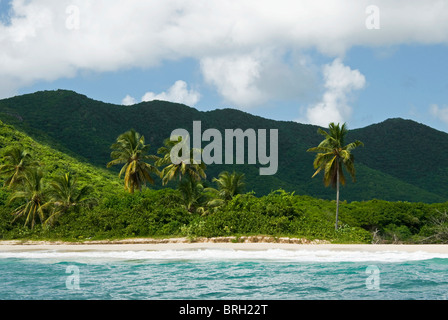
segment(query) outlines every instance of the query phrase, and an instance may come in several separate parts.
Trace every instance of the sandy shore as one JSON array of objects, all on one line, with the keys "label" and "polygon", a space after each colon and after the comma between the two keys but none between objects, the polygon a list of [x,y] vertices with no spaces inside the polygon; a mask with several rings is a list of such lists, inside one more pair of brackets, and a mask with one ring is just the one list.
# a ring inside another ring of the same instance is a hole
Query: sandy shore
[{"label": "sandy shore", "polygon": [[5,251],[27,251],[46,250],[69,251],[146,251],[169,250],[186,250],[211,249],[257,250],[278,249],[295,250],[308,250],[367,251],[371,252],[380,251],[390,251],[423,252],[448,254],[448,245],[406,245],[384,244],[340,244],[318,243],[310,243],[306,244],[296,243],[262,242],[253,243],[247,242],[243,243],[223,242],[191,242],[186,239],[181,238],[160,240],[148,239],[112,241],[95,241],[79,243],[52,242],[38,241],[32,242],[10,241],[0,241],[0,252]]}]

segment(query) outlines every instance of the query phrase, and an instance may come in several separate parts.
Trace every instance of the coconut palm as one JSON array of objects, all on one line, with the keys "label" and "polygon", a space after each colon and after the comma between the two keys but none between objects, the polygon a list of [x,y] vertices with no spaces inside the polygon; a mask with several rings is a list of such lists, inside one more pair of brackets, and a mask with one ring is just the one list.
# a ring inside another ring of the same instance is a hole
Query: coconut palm
[{"label": "coconut palm", "polygon": [[31,155],[26,150],[21,147],[14,146],[14,147],[6,149],[3,155],[3,163],[0,167],[0,174],[5,176],[4,185],[10,188],[14,186],[19,182],[22,177],[24,172],[29,168],[35,164],[32,160]]},{"label": "coconut palm", "polygon": [[344,167],[351,176],[354,183],[355,181],[354,155],[350,152],[357,147],[363,145],[363,143],[357,140],[344,146],[345,142],[345,137],[348,131],[345,122],[341,127],[339,124],[329,123],[329,133],[319,128],[317,132],[325,137],[325,138],[318,146],[307,150],[309,152],[317,152],[314,162],[314,168],[317,169],[312,177],[316,176],[320,171],[324,170],[324,182],[325,186],[331,185],[336,188],[336,216],[335,229],[338,228],[339,202],[339,184],[345,185],[346,180],[345,179],[343,168]]},{"label": "coconut palm", "polygon": [[37,216],[43,223],[45,216],[44,212],[50,204],[46,200],[46,196],[43,187],[43,174],[41,170],[37,168],[32,168],[24,172],[21,180],[21,184],[17,186],[17,190],[14,191],[9,201],[10,204],[16,201],[24,202],[14,210],[13,215],[15,216],[14,221],[21,217],[26,217],[25,221],[25,225],[30,223],[33,230]]},{"label": "coconut palm", "polygon": [[133,129],[120,135],[117,139],[116,143],[112,144],[111,149],[113,149],[111,156],[114,160],[110,161],[107,165],[108,168],[114,165],[124,164],[119,173],[120,178],[124,173],[124,179],[125,189],[132,193],[137,189],[141,191],[142,186],[148,182],[154,185],[154,180],[151,175],[152,174],[160,175],[160,173],[155,166],[154,166],[144,161],[151,160],[155,161],[158,157],[151,155],[147,155],[150,145],[145,145],[145,138]]},{"label": "coconut palm", "polygon": [[[155,163],[159,166],[167,166],[161,171],[162,182],[164,186],[170,181],[174,179],[181,181],[183,177],[187,176],[192,179],[199,181],[203,178],[206,178],[205,170],[207,166],[201,161],[197,162],[194,158],[194,152],[200,151],[202,150],[192,149],[190,150],[188,145],[185,144],[187,140],[179,136],[177,140],[173,141],[167,138],[164,142],[165,146],[158,149],[158,153],[163,156]],[[173,149],[175,147],[180,150],[188,150],[189,154],[189,161],[185,161],[185,156],[177,154],[176,155],[179,161],[174,161],[177,163],[173,163],[172,155],[174,154]]]},{"label": "coconut palm", "polygon": [[55,177],[50,183],[50,188],[48,192],[53,208],[53,212],[44,223],[53,223],[58,216],[63,213],[72,210],[78,211],[77,210],[82,207],[90,207],[98,203],[97,199],[89,196],[94,189],[90,186],[84,186],[79,189],[77,178],[68,173]]},{"label": "coconut palm", "polygon": [[205,188],[201,182],[189,176],[180,181],[178,188],[179,194],[180,192],[179,202],[190,212],[206,213],[206,205],[208,198],[206,193],[204,193]]},{"label": "coconut palm", "polygon": [[218,178],[214,178],[213,180],[217,185],[218,189],[211,188],[207,188],[206,192],[207,191],[214,195],[215,199],[211,200],[209,204],[213,206],[224,204],[225,202],[231,200],[235,196],[244,192],[245,185],[244,180],[244,174],[240,173],[233,172],[232,174],[226,171],[220,173]]}]

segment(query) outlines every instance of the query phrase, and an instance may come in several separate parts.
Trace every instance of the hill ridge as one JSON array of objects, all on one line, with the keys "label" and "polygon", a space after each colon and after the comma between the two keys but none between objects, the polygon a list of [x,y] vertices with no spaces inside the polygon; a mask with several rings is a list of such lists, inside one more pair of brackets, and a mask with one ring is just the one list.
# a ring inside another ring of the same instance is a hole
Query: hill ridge
[{"label": "hill ridge", "polygon": [[[290,121],[279,121],[261,117],[240,110],[229,108],[201,111],[183,104],[160,101],[143,102],[130,106],[124,106],[98,101],[70,90],[60,90],[42,91],[0,100],[0,120],[11,125],[40,142],[100,167],[104,166],[110,160],[110,146],[118,135],[132,128],[143,134],[151,146],[150,153],[154,154],[174,128],[183,128],[191,132],[193,120],[201,120],[203,129],[214,128],[221,130],[228,128],[255,129],[262,128],[266,129],[275,128],[279,129],[279,170],[275,176],[259,177],[257,166],[241,165],[213,165],[208,167],[207,173],[209,180],[223,170],[240,171],[246,174],[248,189],[252,189],[258,194],[266,194],[272,189],[282,189],[333,200],[334,191],[323,186],[321,177],[310,179],[314,171],[312,165],[314,155],[305,151],[318,144],[322,138],[317,132],[318,126]],[[376,124],[350,130],[346,141],[357,139],[363,141],[366,147],[354,151],[358,182],[354,184],[350,181],[341,191],[345,200],[367,200],[375,198],[400,201],[444,202],[448,200],[448,157],[443,150],[448,149],[448,134],[410,119],[390,118]]]}]

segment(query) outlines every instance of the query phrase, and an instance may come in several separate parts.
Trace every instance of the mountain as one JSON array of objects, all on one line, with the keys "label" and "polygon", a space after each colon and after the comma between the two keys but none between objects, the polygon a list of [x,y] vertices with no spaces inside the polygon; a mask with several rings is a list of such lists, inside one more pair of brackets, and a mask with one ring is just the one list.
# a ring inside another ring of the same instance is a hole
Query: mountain
[{"label": "mountain", "polygon": [[[335,191],[324,187],[321,175],[312,179],[314,154],[305,152],[309,148],[315,146],[323,139],[317,132],[318,126],[302,124],[291,121],[275,121],[232,109],[224,109],[202,112],[184,105],[162,101],[143,102],[132,106],[116,105],[93,100],[85,96],[71,91],[59,90],[39,92],[0,100],[0,120],[25,133],[37,141],[65,153],[81,162],[86,162],[103,169],[110,158],[110,146],[120,134],[132,128],[144,135],[153,155],[175,128],[187,129],[191,135],[193,121],[200,120],[203,131],[209,128],[216,128],[224,135],[225,129],[278,129],[278,146],[279,164],[277,174],[270,176],[259,176],[259,165],[209,165],[206,177],[210,180],[224,170],[244,172],[246,176],[247,191],[254,190],[258,196],[280,188],[300,194],[327,199],[334,199]],[[377,198],[391,201],[444,202],[448,200],[448,141],[448,134],[410,120],[389,119],[381,123],[350,131],[346,142],[358,139],[366,145],[354,151],[357,174],[357,183],[348,182],[341,190],[341,200],[358,201]]]}]

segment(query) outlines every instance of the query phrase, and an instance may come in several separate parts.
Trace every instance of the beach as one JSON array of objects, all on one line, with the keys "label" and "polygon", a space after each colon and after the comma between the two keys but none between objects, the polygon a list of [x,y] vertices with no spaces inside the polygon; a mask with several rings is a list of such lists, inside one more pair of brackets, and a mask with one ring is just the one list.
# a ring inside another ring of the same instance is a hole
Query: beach
[{"label": "beach", "polygon": [[74,243],[57,241],[0,241],[0,272],[4,286],[0,286],[0,300],[19,299],[133,300],[196,299],[204,300],[215,299],[231,300],[338,299],[448,299],[447,267],[448,263],[448,245],[360,244],[303,243],[265,242],[230,242],[226,239],[198,239],[172,238],[168,239],[135,239],[88,241]]},{"label": "beach", "polygon": [[28,241],[25,242],[16,240],[10,241],[0,241],[0,252],[19,251],[51,250],[68,252],[73,251],[147,251],[180,250],[219,249],[248,250],[254,251],[274,249],[293,250],[303,250],[314,251],[318,250],[333,251],[381,252],[383,251],[406,252],[420,252],[448,254],[448,245],[438,244],[341,244],[319,243],[300,244],[296,243],[264,242],[220,242],[200,241],[192,242],[184,238],[176,238],[174,239],[136,239],[109,241],[88,241],[76,243],[72,242]]}]

